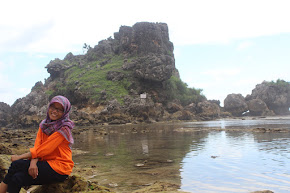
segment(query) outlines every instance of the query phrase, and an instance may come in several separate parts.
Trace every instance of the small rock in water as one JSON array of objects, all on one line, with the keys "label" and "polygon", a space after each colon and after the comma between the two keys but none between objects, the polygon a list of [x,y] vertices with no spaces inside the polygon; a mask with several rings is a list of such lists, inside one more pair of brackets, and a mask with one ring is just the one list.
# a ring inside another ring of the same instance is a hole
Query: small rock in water
[{"label": "small rock in water", "polygon": [[107,154],[104,155],[106,156],[113,156],[115,154],[111,153],[107,153]]},{"label": "small rock in water", "polygon": [[109,183],[108,185],[111,187],[117,187],[119,185],[116,183]]},{"label": "small rock in water", "polygon": [[138,163],[134,165],[137,167],[141,167],[145,165],[144,163]]}]

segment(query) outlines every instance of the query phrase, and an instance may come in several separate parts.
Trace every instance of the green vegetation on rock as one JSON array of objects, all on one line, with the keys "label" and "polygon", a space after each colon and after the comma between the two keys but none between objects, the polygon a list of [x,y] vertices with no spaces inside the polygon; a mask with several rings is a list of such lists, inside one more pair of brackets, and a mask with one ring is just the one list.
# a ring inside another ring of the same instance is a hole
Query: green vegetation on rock
[{"label": "green vegetation on rock", "polygon": [[290,89],[290,82],[285,81],[281,79],[277,79],[277,81],[276,82],[272,81],[269,83],[270,85],[277,86],[283,88],[284,88],[288,89],[286,88]]},{"label": "green vegetation on rock", "polygon": [[202,101],[205,100],[205,97],[202,93],[202,89],[189,88],[188,85],[178,78],[174,76],[172,76],[169,80],[165,81],[165,87],[169,101],[175,100],[179,100],[182,105],[187,105],[191,103],[197,103]]},{"label": "green vegetation on rock", "polygon": [[[102,95],[105,91],[106,96],[106,100],[117,99],[121,103],[124,96],[128,95],[128,87],[130,86],[130,82],[128,78],[130,74],[130,71],[124,71],[122,68],[123,60],[123,56],[108,56],[107,63],[102,66],[101,64],[104,60],[98,60],[93,62],[87,63],[84,66],[76,65],[66,70],[64,74],[65,80],[65,84],[62,82],[57,82],[55,87],[56,89],[54,93],[51,94],[55,95],[57,94],[70,95],[78,91],[93,103],[102,101]],[[124,74],[124,79],[117,81],[112,81],[107,79],[107,73],[110,71],[119,72]]]}]

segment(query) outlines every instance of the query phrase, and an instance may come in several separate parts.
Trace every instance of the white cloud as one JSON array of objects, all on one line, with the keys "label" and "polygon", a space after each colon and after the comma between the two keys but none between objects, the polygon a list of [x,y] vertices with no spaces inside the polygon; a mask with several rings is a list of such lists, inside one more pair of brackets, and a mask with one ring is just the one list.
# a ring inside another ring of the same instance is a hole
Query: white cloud
[{"label": "white cloud", "polygon": [[208,76],[209,79],[214,79],[215,81],[219,81],[227,79],[230,77],[232,77],[240,73],[241,71],[241,69],[237,68],[231,68],[233,69],[228,68],[226,69],[211,69],[207,71],[202,72],[202,74]]},{"label": "white cloud", "polygon": [[4,67],[4,63],[0,61],[0,70],[1,72]]},{"label": "white cloud", "polygon": [[[288,9],[290,1],[284,0],[271,0],[267,1],[261,0],[252,1],[248,0],[235,1],[229,0],[206,0],[202,1],[192,0],[185,0],[178,2],[171,0],[158,0],[160,1],[149,0],[143,3],[130,0],[119,1],[115,0],[101,1],[90,0],[82,1],[71,1],[65,0],[59,1],[53,0],[46,2],[42,2],[35,0],[29,0],[25,1],[5,1],[2,6],[6,8],[0,14],[0,18],[6,18],[0,21],[0,26],[1,32],[0,41],[20,48],[24,51],[45,52],[62,52],[77,51],[81,52],[81,46],[85,43],[94,46],[99,41],[113,35],[113,33],[118,31],[121,25],[132,25],[139,21],[166,22],[169,26],[171,40],[176,45],[190,44],[221,43],[226,43],[236,39],[276,34],[286,32],[290,32],[290,25],[285,25],[290,17]],[[33,33],[33,36],[27,38],[29,33]]]},{"label": "white cloud", "polygon": [[248,41],[246,41],[241,43],[237,46],[237,50],[243,50],[253,46],[254,44],[255,43]]},{"label": "white cloud", "polygon": [[197,43],[226,43],[234,39],[254,37],[260,36],[277,34],[285,32],[290,32],[290,26],[284,26],[290,16],[288,9],[290,2],[285,0],[277,1],[263,1],[259,0],[255,1],[246,0],[242,1],[220,0],[222,1],[194,1],[193,6],[182,9],[182,15],[186,16],[190,10],[190,17],[182,17],[185,19],[184,23],[188,23],[185,28],[183,27],[177,28],[176,37],[178,43],[188,44]]}]

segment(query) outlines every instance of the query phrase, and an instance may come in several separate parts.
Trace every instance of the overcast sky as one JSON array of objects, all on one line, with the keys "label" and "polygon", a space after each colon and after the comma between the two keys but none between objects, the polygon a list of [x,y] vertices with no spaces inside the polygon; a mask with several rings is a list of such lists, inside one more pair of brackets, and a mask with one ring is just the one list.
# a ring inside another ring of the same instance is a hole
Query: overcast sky
[{"label": "overcast sky", "polygon": [[12,105],[17,99],[27,95],[36,82],[41,81],[50,76],[44,67],[55,58],[63,59],[67,53],[82,54],[82,46],[86,43],[93,47],[101,40],[106,39],[118,31],[121,25],[131,26],[138,22],[144,21],[153,22],[163,22],[168,24],[170,40],[174,44],[175,64],[180,73],[181,79],[191,87],[203,89],[203,94],[209,99],[216,99],[222,102],[229,93],[240,93],[244,96],[251,93],[252,89],[264,80],[269,81],[280,79],[289,81],[290,63],[290,27],[289,23],[290,13],[290,1],[286,0],[201,0],[149,0],[145,1],[129,0],[74,0],[52,0],[48,1],[30,0],[1,1],[0,15],[0,101]]}]

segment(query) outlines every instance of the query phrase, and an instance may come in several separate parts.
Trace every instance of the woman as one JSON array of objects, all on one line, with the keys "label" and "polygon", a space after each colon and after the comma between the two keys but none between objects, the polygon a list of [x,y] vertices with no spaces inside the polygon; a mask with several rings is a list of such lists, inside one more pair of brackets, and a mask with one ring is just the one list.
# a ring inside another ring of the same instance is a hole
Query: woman
[{"label": "woman", "polygon": [[12,155],[11,160],[12,162],[7,174],[0,186],[0,193],[18,193],[23,186],[46,184],[56,182],[62,182],[71,174],[74,163],[72,160],[71,146],[74,141],[71,132],[75,124],[69,119],[69,112],[71,108],[71,104],[67,98],[63,96],[56,96],[51,101],[49,105],[46,118],[40,124],[34,147],[30,148],[29,152],[19,155]]}]

